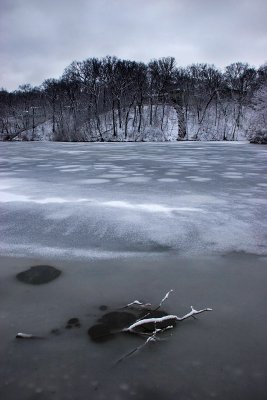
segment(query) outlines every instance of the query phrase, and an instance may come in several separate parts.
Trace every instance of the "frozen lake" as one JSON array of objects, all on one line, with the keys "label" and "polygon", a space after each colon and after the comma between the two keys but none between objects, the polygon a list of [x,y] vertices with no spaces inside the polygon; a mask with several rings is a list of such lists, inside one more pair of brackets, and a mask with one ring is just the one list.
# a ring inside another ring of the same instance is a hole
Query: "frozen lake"
[{"label": "frozen lake", "polygon": [[[267,147],[241,143],[190,143],[0,143],[0,324],[1,332],[0,355],[0,398],[14,400],[39,399],[167,399],[265,399],[267,391],[267,323],[266,319],[267,281]],[[98,306],[105,305],[112,311],[135,299],[157,303],[170,288],[176,290],[166,305],[167,311],[181,315],[188,312],[191,304],[198,308],[211,307],[215,310],[194,320],[185,321],[161,342],[150,346],[117,366],[114,362],[141,342],[139,338],[129,337],[98,345],[89,340],[86,331],[101,314]],[[15,275],[33,265],[50,264],[62,270],[62,276],[48,284],[36,287],[16,281]],[[46,337],[41,341],[17,341],[13,338],[19,330]],[[82,324],[81,329],[66,331],[63,326],[70,317],[78,317]],[[57,336],[49,334],[56,328],[62,333]]]},{"label": "frozen lake", "polygon": [[242,251],[266,255],[267,149],[263,147],[237,143],[224,144],[220,143],[169,143],[143,144],[137,143],[81,144],[39,143],[0,143],[0,163],[1,251],[5,255],[34,256],[86,259],[103,258],[155,253],[165,251],[177,251],[181,254],[195,254]]}]

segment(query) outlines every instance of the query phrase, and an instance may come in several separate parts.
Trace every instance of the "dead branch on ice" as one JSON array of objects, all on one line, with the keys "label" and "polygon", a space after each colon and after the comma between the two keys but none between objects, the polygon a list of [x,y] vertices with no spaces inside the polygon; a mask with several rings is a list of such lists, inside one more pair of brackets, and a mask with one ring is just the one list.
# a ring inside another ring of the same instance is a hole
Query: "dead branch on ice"
[{"label": "dead branch on ice", "polygon": [[[173,292],[173,289],[171,289],[171,291],[170,289],[162,299],[157,307],[148,311],[148,313],[141,318],[136,321],[137,322],[141,320],[146,318],[147,317],[153,312],[159,310],[164,301],[167,300],[171,292]],[[137,299],[136,301],[131,304],[135,304],[139,303],[142,304],[144,303],[140,303]],[[148,304],[151,308],[151,304],[149,303]]]},{"label": "dead branch on ice", "polygon": [[155,342],[160,340],[157,336],[157,335],[159,332],[161,333],[169,329],[174,328],[171,326],[169,326],[163,329],[155,329],[152,333],[151,335],[147,334],[147,333],[143,335],[149,335],[149,336],[144,343],[139,346],[135,348],[125,355],[119,359],[116,363],[120,363],[121,362],[126,358],[132,355],[136,352],[140,350],[144,347],[149,343],[151,342]]},{"label": "dead branch on ice", "polygon": [[41,336],[37,336],[32,334],[24,333],[19,332],[19,333],[16,334],[16,338],[19,339],[43,339],[43,337]]},{"label": "dead branch on ice", "polygon": [[160,308],[164,302],[166,300],[167,300],[171,292],[172,294],[173,290],[172,288],[171,290],[166,293],[166,294],[162,299],[159,304],[158,308]]},{"label": "dead branch on ice", "polygon": [[[150,307],[153,305],[150,303],[145,303],[138,300],[134,300],[134,301],[130,303],[123,307],[124,308],[126,308],[134,306],[138,306],[148,308],[146,307]],[[173,292],[173,289],[172,289],[166,293],[166,294],[162,299],[156,309],[154,309],[154,311],[160,308],[164,301],[167,300],[171,292]]]},{"label": "dead branch on ice", "polygon": [[134,306],[141,306],[139,307],[144,308],[151,307],[151,303],[144,303],[137,300],[136,300],[132,302],[123,307],[124,308],[126,308]]},{"label": "dead branch on ice", "polygon": [[18,332],[20,333],[17,333],[16,338],[25,339],[32,339],[34,336],[32,334],[22,333]]},{"label": "dead branch on ice", "polygon": [[[124,329],[123,332],[128,332],[135,333],[135,329],[138,327],[153,323],[153,324],[157,325],[156,324],[168,321],[182,321],[195,315],[198,314],[208,311],[212,311],[212,309],[211,308],[207,308],[199,310],[195,310],[192,305],[191,307],[191,311],[183,316],[184,317],[179,317],[175,315],[167,315],[163,317],[157,318],[150,318],[142,319],[134,323],[127,328]],[[161,331],[161,330],[162,329],[158,330]]]},{"label": "dead branch on ice", "polygon": [[[148,316],[153,314],[153,312],[157,311],[168,297],[173,290],[170,290],[162,299],[157,307],[148,311],[143,317],[137,320],[132,324],[126,328],[124,328],[121,332],[129,333],[139,335],[147,338],[145,342],[139,346],[135,348],[118,360],[117,363],[121,362],[126,358],[132,355],[144,347],[151,342],[155,342],[159,340],[158,335],[166,331],[171,329],[175,326],[176,322],[180,322],[191,317],[195,318],[195,315],[200,314],[204,312],[212,311],[211,307],[197,310],[191,305],[191,311],[184,315],[180,317],[176,315],[171,314],[156,318],[147,318]],[[137,300],[129,304],[125,307],[132,306],[137,306],[141,307],[145,304]],[[147,329],[151,324],[154,325],[154,330],[149,332]]]}]

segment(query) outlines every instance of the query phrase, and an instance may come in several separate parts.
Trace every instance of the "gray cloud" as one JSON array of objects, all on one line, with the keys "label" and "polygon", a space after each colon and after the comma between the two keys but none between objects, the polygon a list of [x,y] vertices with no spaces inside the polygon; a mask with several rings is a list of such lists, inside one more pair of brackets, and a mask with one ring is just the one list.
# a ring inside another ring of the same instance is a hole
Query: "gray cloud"
[{"label": "gray cloud", "polygon": [[209,62],[221,67],[235,61],[245,61],[257,66],[267,61],[267,30],[266,26],[267,4],[266,0],[217,0],[65,0],[1,0],[0,11],[0,85],[11,90],[24,83],[39,84],[46,78],[60,76],[67,65],[74,60],[80,60],[94,56],[101,57],[108,54],[120,57],[146,61],[154,58],[171,55],[175,57],[178,64],[185,65],[196,62]]}]

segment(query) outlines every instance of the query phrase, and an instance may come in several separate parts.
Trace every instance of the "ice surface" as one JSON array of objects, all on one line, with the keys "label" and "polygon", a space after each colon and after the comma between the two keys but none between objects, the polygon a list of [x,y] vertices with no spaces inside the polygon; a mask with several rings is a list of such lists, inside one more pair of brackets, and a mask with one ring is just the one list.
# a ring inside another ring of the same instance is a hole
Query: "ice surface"
[{"label": "ice surface", "polygon": [[198,143],[43,143],[0,143],[0,202],[1,218],[0,235],[1,241],[0,248],[2,255],[39,255],[65,257],[71,253],[74,257],[101,258],[154,253],[168,248],[183,254],[212,253],[230,251],[245,251],[260,254],[266,253],[266,192],[267,152],[265,148],[244,143],[202,143],[200,147]]},{"label": "ice surface", "polygon": [[[201,399],[236,400],[265,399],[267,387],[266,314],[266,288],[267,282],[266,231],[266,168],[267,148],[259,146],[237,143],[109,143],[102,144],[44,143],[0,143],[0,332],[0,398],[11,400],[40,398],[45,400],[100,399]],[[166,312],[183,315],[193,303],[197,308],[212,307],[215,311],[196,320],[187,320],[161,342],[149,345],[136,355],[115,366],[116,361],[143,342],[138,337],[120,337],[101,347],[89,340],[87,331],[101,315],[100,306],[106,305],[111,312],[136,299],[158,305],[161,298],[171,287],[176,291],[164,304]],[[15,279],[16,275],[33,265],[53,265],[62,271],[61,277],[46,285],[28,287]],[[16,332],[27,332],[46,339],[17,342]],[[66,321],[75,317],[82,321],[79,329],[65,329]],[[51,334],[57,329],[58,335]]]},{"label": "ice surface", "polygon": [[[0,320],[1,330],[0,353],[0,399],[20,400],[39,399],[50,400],[119,399],[128,400],[167,399],[190,399],[199,400],[215,398],[219,400],[236,400],[265,399],[267,387],[267,357],[266,338],[267,332],[266,309],[266,259],[243,253],[192,258],[166,254],[148,260],[143,258],[128,258],[112,260],[74,261],[70,252],[68,261],[59,260],[52,265],[62,270],[62,276],[47,285],[31,286],[18,282],[13,276],[34,264],[35,259],[1,258],[0,280],[1,296]],[[172,287],[174,292],[162,307],[170,314],[185,315],[192,304],[199,308],[210,306],[215,310],[211,313],[202,315],[196,320],[186,320],[158,343],[152,344],[119,364],[115,364],[119,359],[143,343],[144,339],[130,335],[120,335],[103,345],[95,343],[89,339],[87,331],[104,313],[98,308],[102,305],[108,305],[108,312],[117,311],[136,298],[143,302],[150,302],[156,307],[164,295]],[[44,337],[44,340],[18,341],[15,337],[18,331]],[[81,328],[64,329],[69,318],[78,318],[81,323]],[[130,389],[127,393],[121,391],[122,385]],[[59,330],[58,335],[51,334],[51,330]],[[37,395],[37,391],[42,391],[42,395]]]}]

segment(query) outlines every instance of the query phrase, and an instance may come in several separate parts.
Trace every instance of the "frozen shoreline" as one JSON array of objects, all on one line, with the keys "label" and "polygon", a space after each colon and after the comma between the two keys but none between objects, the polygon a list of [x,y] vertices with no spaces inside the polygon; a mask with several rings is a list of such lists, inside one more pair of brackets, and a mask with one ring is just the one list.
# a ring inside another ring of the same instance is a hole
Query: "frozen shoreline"
[{"label": "frozen shoreline", "polygon": [[[44,400],[102,400],[110,398],[144,400],[150,398],[171,400],[178,398],[201,400],[215,397],[219,400],[240,398],[250,400],[253,396],[263,400],[266,393],[267,349],[266,344],[267,326],[265,311],[267,278],[266,221],[266,149],[260,146],[205,143],[116,144],[0,143],[0,208],[1,214],[0,237],[0,326],[1,330],[0,353],[0,398],[11,400],[37,398]],[[183,315],[192,304],[197,308],[212,307],[215,311],[196,320],[189,320],[173,330],[171,338],[166,334],[166,340],[147,347],[115,368],[115,362],[141,343],[137,337],[122,337],[101,345],[90,341],[87,331],[101,315],[101,306],[112,312],[136,299],[156,304],[169,289],[176,290],[166,304],[166,311]],[[37,287],[17,281],[15,275],[37,264],[51,264],[63,273],[52,282]],[[29,341],[15,339],[17,332],[26,332],[46,339]],[[64,329],[69,318],[79,318],[81,328]]]}]

